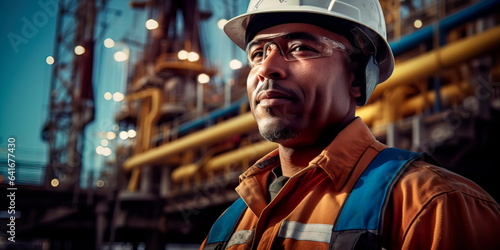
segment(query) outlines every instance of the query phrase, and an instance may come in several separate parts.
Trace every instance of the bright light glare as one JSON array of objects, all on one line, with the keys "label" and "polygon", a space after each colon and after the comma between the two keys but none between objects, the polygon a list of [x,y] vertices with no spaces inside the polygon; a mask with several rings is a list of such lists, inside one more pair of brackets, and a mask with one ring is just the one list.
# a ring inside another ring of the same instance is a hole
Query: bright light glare
[{"label": "bright light glare", "polygon": [[112,94],[110,92],[106,92],[104,95],[104,99],[107,100],[111,100],[112,98]]},{"label": "bright light glare", "polygon": [[110,156],[112,152],[112,150],[110,148],[106,147],[104,147],[103,150],[102,155],[105,156]]},{"label": "bright light glare", "polygon": [[103,146],[97,146],[96,149],[96,153],[102,155],[104,148]]},{"label": "bright light glare", "polygon": [[113,39],[109,38],[108,38],[104,40],[104,46],[107,48],[111,48],[115,46],[115,43]]},{"label": "bright light glare", "polygon": [[100,188],[104,186],[104,181],[103,180],[99,180],[96,182],[96,186]]},{"label": "bright light glare", "polygon": [[229,20],[223,19],[222,19],[218,21],[217,24],[218,28],[222,30],[225,25],[228,21]]},{"label": "bright light glare", "polygon": [[106,139],[102,139],[101,141],[101,145],[104,146],[108,146],[109,145],[109,141]]},{"label": "bright light glare", "polygon": [[124,100],[124,96],[123,94],[119,92],[115,92],[113,95],[113,100],[117,102],[123,101]]},{"label": "bright light glare", "polygon": [[178,58],[181,60],[186,60],[188,58],[188,54],[189,54],[186,50],[182,50],[178,52]]},{"label": "bright light glare", "polygon": [[418,29],[419,28],[421,28],[423,24],[421,20],[419,19],[418,19],[414,21],[414,27]]},{"label": "bright light glare", "polygon": [[133,138],[136,137],[137,133],[135,130],[131,129],[128,131],[128,136],[129,138]]},{"label": "bright light glare", "polygon": [[128,137],[128,132],[126,131],[122,131],[119,133],[119,137],[123,140],[127,139],[129,136]]},{"label": "bright light glare", "polygon": [[59,186],[60,183],[58,179],[55,178],[51,180],[51,186],[55,187]]},{"label": "bright light glare", "polygon": [[210,76],[206,75],[208,74],[201,73],[203,74],[198,75],[198,78],[197,79],[199,83],[204,84],[209,82],[210,80]]},{"label": "bright light glare", "polygon": [[118,51],[114,53],[114,57],[115,61],[120,62],[122,62],[128,60],[129,57],[127,53],[123,51]]},{"label": "bright light glare", "polygon": [[230,68],[234,70],[239,69],[244,65],[241,64],[243,63],[236,59],[232,59],[234,60],[231,60],[229,64]]},{"label": "bright light glare", "polygon": [[159,27],[159,23],[155,20],[154,19],[150,19],[146,21],[145,25],[148,30],[153,30]]},{"label": "bright light glare", "polygon": [[111,131],[109,131],[108,133],[107,131],[106,137],[108,140],[112,140],[116,138],[116,133]]},{"label": "bright light glare", "polygon": [[85,53],[85,48],[83,46],[79,45],[75,47],[74,52],[76,55],[81,55]]},{"label": "bright light glare", "polygon": [[54,64],[55,60],[54,57],[50,56],[49,55],[46,59],[46,63],[49,65],[50,65]]},{"label": "bright light glare", "polygon": [[194,52],[189,52],[188,55],[188,59],[190,62],[194,62],[199,60],[200,57],[198,53]]}]

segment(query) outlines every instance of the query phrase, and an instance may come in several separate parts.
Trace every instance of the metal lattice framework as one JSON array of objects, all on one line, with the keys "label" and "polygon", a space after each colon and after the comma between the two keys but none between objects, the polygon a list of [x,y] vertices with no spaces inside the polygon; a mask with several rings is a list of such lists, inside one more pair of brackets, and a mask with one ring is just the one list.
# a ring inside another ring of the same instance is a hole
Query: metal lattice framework
[{"label": "metal lattice framework", "polygon": [[99,6],[104,7],[104,1],[88,0],[90,1],[65,0],[59,1],[59,11],[56,29],[56,34],[54,52],[55,63],[53,65],[50,93],[50,102],[48,120],[43,131],[43,137],[49,144],[49,164],[46,170],[45,181],[46,185],[50,185],[54,180],[62,187],[74,187],[78,191],[80,170],[82,163],[82,139],[85,126],[94,119],[94,109],[92,83],[94,51],[94,32],[97,13]]}]

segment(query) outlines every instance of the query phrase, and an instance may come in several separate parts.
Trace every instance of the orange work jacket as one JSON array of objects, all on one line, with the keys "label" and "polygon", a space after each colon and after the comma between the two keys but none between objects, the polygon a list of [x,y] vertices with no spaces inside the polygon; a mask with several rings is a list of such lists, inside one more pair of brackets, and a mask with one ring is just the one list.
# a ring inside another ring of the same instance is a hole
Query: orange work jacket
[{"label": "orange work jacket", "polygon": [[[236,190],[248,207],[239,221],[227,245],[227,249],[328,249],[333,227],[342,205],[351,191],[358,178],[377,154],[388,146],[377,141],[359,117],[342,131],[321,154],[314,159],[304,168],[290,178],[272,201],[268,203],[268,180],[272,170],[279,165],[278,150],[273,151],[261,159],[240,176],[240,183]],[[472,181],[437,166],[421,161],[414,161],[405,171],[395,184],[384,214],[382,233],[383,247],[389,249],[500,249],[500,206],[493,198]],[[200,248],[206,245],[206,239]]]}]

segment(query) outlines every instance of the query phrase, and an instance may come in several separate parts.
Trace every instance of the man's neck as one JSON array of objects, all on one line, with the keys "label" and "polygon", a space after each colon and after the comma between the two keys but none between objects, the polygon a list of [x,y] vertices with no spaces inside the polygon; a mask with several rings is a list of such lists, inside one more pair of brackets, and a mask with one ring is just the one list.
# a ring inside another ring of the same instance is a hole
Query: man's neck
[{"label": "man's neck", "polygon": [[350,122],[355,119],[353,115],[352,117],[346,117],[345,121],[335,129],[326,130],[321,139],[317,141],[313,144],[305,147],[294,147],[286,146],[282,144],[279,145],[279,152],[280,162],[282,170],[284,176],[290,177],[302,169],[308,166],[310,161],[311,161],[321,153],[335,138]]},{"label": "man's neck", "polygon": [[279,145],[279,154],[281,167],[283,176],[291,177],[302,169],[308,166],[310,161],[320,154],[324,148],[307,148],[297,149],[289,148]]}]

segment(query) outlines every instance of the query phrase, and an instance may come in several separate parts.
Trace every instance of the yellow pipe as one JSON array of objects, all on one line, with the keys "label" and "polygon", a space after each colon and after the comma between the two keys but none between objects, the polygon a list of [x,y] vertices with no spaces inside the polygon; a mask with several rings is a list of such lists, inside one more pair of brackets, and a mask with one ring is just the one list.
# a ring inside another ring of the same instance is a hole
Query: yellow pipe
[{"label": "yellow pipe", "polygon": [[[264,141],[260,142],[245,146],[235,150],[214,157],[206,162],[201,168],[204,173],[208,172],[219,171],[223,170],[227,165],[236,162],[240,162],[243,160],[253,160],[259,157],[263,156],[279,146],[275,143]],[[172,180],[176,182],[180,182],[182,180],[190,177],[194,175],[195,173],[200,172],[200,166],[197,164],[190,164],[188,165],[182,166],[172,171]]]},{"label": "yellow pipe", "polygon": [[[149,150],[151,138],[155,131],[156,123],[160,115],[162,99],[160,90],[156,88],[149,88],[142,91],[131,94],[126,96],[125,100],[129,102],[141,99],[149,98],[150,100],[143,102],[141,106],[141,114],[139,114],[140,121],[141,121],[138,135],[136,147],[134,153],[140,153]],[[145,114],[145,118],[141,118],[143,114]]]},{"label": "yellow pipe", "polygon": [[376,101],[376,102],[363,106],[357,108],[356,113],[356,115],[362,118],[364,123],[368,124],[372,124],[376,118],[377,115],[380,115],[381,111],[382,101]]},{"label": "yellow pipe", "polygon": [[403,62],[397,64],[391,77],[386,81],[376,87],[372,95],[372,98],[379,96],[386,91],[400,85],[404,85],[411,84],[414,79],[420,79],[431,76],[440,69],[452,66],[472,59],[478,56],[486,53],[496,48],[500,47],[500,25],[477,35],[465,38],[447,45],[443,47],[421,55],[413,59]]},{"label": "yellow pipe", "polygon": [[204,168],[207,172],[210,171],[215,171],[222,170],[226,166],[234,162],[240,162],[244,159],[252,160],[263,156],[278,147],[278,144],[266,141],[255,143],[235,150],[215,157],[211,159],[206,163]]},{"label": "yellow pipe", "polygon": [[[134,150],[134,154],[138,154],[149,150],[150,146],[151,136],[155,133],[156,123],[160,115],[162,99],[160,90],[156,88],[149,88],[142,91],[131,94],[126,96],[126,101],[133,101],[141,99],[146,99],[141,103],[140,112],[141,112],[139,116],[140,120],[138,126],[139,133],[136,140],[136,144]],[[134,169],[130,178],[127,189],[130,191],[137,191],[140,174],[140,169]],[[142,114],[146,114],[144,118],[142,118]]]},{"label": "yellow pipe", "polygon": [[[457,101],[457,100],[461,100],[473,93],[472,87],[465,82],[454,84],[450,84],[441,88],[441,93],[444,104],[451,104]],[[415,97],[401,104],[400,108],[400,112],[405,115],[421,112],[425,107],[434,104],[436,92],[434,91],[428,93],[425,97],[421,96]]]},{"label": "yellow pipe", "polygon": [[200,173],[200,168],[199,164],[194,163],[192,164],[186,165],[179,167],[172,171],[171,175],[171,179],[175,182],[180,182],[180,181],[189,177],[194,176],[195,173]]},{"label": "yellow pipe", "polygon": [[[398,107],[397,112],[404,116],[410,115],[416,113],[422,112],[425,107],[433,104],[435,100],[435,91],[430,91],[424,95],[421,94],[417,96],[413,97],[408,100],[396,105],[390,104]],[[472,94],[472,87],[465,82],[459,83],[446,85],[441,88],[441,94],[445,105],[450,103],[454,100],[462,99],[471,94]],[[372,124],[376,120],[376,116],[380,116],[383,102],[386,102],[386,100],[380,100],[371,104],[358,108],[356,112],[358,116],[360,116],[366,124]]]},{"label": "yellow pipe", "polygon": [[146,164],[157,164],[166,158],[190,149],[196,148],[202,145],[221,141],[233,135],[248,132],[257,129],[257,125],[251,113],[246,113],[208,128],[188,135],[172,142],[147,151],[138,155],[135,155],[125,161],[122,168],[126,171],[129,171],[135,167]]},{"label": "yellow pipe", "polygon": [[127,186],[127,191],[128,191],[132,192],[137,190],[139,187],[139,182],[141,169],[139,168],[135,168],[137,169],[133,169]]}]

